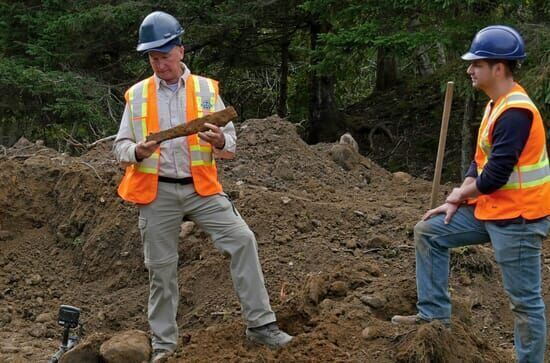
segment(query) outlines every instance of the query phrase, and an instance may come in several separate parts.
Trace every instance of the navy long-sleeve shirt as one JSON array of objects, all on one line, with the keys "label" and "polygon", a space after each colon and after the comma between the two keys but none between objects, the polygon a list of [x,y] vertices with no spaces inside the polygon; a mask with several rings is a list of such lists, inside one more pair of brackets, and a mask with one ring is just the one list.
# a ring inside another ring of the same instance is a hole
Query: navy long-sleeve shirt
[{"label": "navy long-sleeve shirt", "polygon": [[483,194],[489,194],[497,190],[506,184],[525,146],[530,133],[533,117],[532,113],[526,109],[512,108],[503,112],[496,121],[493,131],[492,138],[491,154],[481,174],[478,175],[476,162],[474,160],[468,170],[465,177],[475,177],[478,190]]}]

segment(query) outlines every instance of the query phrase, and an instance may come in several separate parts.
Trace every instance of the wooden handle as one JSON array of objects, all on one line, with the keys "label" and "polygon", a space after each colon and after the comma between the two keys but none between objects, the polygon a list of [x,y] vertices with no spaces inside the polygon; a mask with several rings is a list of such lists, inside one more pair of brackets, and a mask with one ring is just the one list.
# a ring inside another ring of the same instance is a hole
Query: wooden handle
[{"label": "wooden handle", "polygon": [[431,197],[430,202],[430,208],[435,208],[437,203],[437,197],[441,176],[446,141],[448,126],[450,115],[454,86],[454,82],[450,81],[447,84],[444,105],[438,148],[437,155],[436,164],[434,174]]},{"label": "wooden handle", "polygon": [[209,129],[203,125],[207,122],[215,125],[219,127],[223,127],[230,121],[238,116],[234,108],[230,106],[223,110],[222,111],[214,112],[205,116],[195,119],[183,125],[181,125],[155,133],[150,134],[146,137],[146,141],[156,141],[157,143],[179,137],[186,136],[209,130]]}]

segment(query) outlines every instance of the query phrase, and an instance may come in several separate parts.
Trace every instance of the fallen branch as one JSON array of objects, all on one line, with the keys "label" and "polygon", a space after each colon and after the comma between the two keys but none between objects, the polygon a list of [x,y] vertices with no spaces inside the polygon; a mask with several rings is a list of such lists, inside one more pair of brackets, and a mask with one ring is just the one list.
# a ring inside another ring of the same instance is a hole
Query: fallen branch
[{"label": "fallen branch", "polygon": [[218,312],[213,312],[209,315],[216,316],[224,316],[233,315],[237,315],[240,313],[237,311],[220,311]]},{"label": "fallen branch", "polygon": [[26,159],[36,156],[41,153],[45,151],[49,151],[51,149],[42,149],[32,154],[25,154],[13,155],[7,158],[10,160],[17,159],[19,158]]},{"label": "fallen branch", "polygon": [[343,248],[331,248],[331,251],[334,252],[347,252],[353,254],[354,254],[354,250],[353,249]]},{"label": "fallen branch", "polygon": [[404,249],[413,249],[414,251],[415,247],[416,246],[407,245],[403,244],[401,245],[396,246],[393,248]]},{"label": "fallen branch", "polygon": [[72,135],[71,135],[63,129],[60,130],[66,137],[62,139],[67,142],[65,143],[72,145],[72,146],[86,149],[86,146],[81,143],[72,137]]},{"label": "fallen branch", "polygon": [[401,137],[396,144],[392,150],[387,154],[383,156],[376,158],[370,158],[371,160],[376,161],[382,160],[388,158],[392,156],[403,141],[404,139],[405,138]]},{"label": "fallen branch", "polygon": [[116,135],[111,135],[106,137],[105,137],[95,141],[93,143],[87,144],[86,143],[86,148],[90,149],[91,148],[95,146],[100,143],[107,141],[112,140],[116,138]]},{"label": "fallen branch", "polygon": [[80,164],[83,164],[87,166],[92,169],[95,173],[99,180],[103,181],[103,180],[97,171],[92,165],[88,163],[83,161],[79,161]]}]

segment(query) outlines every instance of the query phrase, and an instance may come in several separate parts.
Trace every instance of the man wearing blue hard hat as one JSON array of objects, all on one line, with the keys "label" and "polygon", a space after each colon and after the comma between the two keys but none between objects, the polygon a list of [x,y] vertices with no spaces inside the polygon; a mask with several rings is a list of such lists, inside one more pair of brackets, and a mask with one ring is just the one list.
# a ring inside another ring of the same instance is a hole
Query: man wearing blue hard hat
[{"label": "man wearing blue hard hat", "polygon": [[223,129],[207,123],[208,131],[163,142],[159,145],[154,141],[146,142],[145,137],[150,133],[176,126],[215,111],[225,109],[219,93],[217,81],[192,74],[183,62],[184,51],[180,38],[184,31],[178,21],[167,13],[157,11],[148,15],[140,25],[138,51],[147,54],[154,75],[129,88],[125,95],[126,105],[119,131],[115,140],[114,151],[118,161],[127,168],[117,192],[125,200],[139,205],[139,227],[144,247],[144,260],[149,272],[150,287],[148,307],[148,318],[152,334],[153,357],[150,362],[161,362],[173,354],[177,347],[178,329],[176,318],[179,297],[178,284],[178,245],[180,226],[184,217],[190,219],[211,236],[216,247],[231,256],[230,271],[247,325],[246,336],[251,341],[272,347],[282,347],[293,338],[278,328],[275,315],[271,308],[258,256],[257,245],[254,235],[222,188],[217,176],[216,158],[231,158],[235,155],[236,137],[234,125],[229,122]]},{"label": "man wearing blue hard hat", "polygon": [[438,320],[449,326],[451,314],[451,302],[448,287],[450,248],[491,242],[502,276],[502,281],[514,315],[514,339],[517,362],[543,363],[546,341],[545,305],[542,296],[541,273],[541,246],[550,228],[550,173],[544,124],[540,113],[524,89],[514,80],[513,75],[518,63],[526,58],[524,41],[515,29],[500,24],[484,28],[476,34],[469,51],[461,57],[470,63],[467,72],[474,87],[484,92],[490,99],[486,107],[478,133],[475,156],[461,187],[452,189],[444,204],[427,212],[414,229],[416,249],[417,315],[394,316],[391,321],[396,324],[418,324]]}]

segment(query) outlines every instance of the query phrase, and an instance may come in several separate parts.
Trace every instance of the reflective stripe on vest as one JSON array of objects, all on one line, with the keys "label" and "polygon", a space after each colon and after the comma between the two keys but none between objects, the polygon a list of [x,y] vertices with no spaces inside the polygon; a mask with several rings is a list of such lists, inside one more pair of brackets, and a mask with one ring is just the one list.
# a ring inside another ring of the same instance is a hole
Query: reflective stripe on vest
[{"label": "reflective stripe on vest", "polygon": [[209,114],[209,113],[213,112],[216,101],[215,98],[215,90],[214,85],[212,80],[207,78],[192,75],[197,101],[197,110],[198,114],[197,117],[202,117]]},{"label": "reflective stripe on vest", "polygon": [[[515,166],[506,184],[499,189],[507,190],[528,188],[538,186],[550,181],[550,170],[546,147],[544,147],[537,163],[526,165]],[[506,96],[506,98],[496,106],[490,116],[487,116],[491,106],[487,106],[482,124],[483,128],[479,142],[479,146],[485,157],[485,164],[478,166],[478,174],[481,173],[487,161],[490,156],[491,146],[489,135],[492,126],[501,114],[505,107],[511,107],[515,106],[530,109],[536,109],[535,105],[525,93],[519,92],[512,92]]]},{"label": "reflective stripe on vest", "polygon": [[[209,114],[213,112],[217,99],[214,83],[211,79],[194,75],[189,76],[193,83],[195,94],[197,110],[197,117],[201,117]],[[216,163],[213,157],[211,144],[203,141],[196,135],[194,135],[189,141],[189,146],[191,157],[191,166],[210,166],[215,167]]]},{"label": "reflective stripe on vest", "polygon": [[[156,87],[153,76],[143,81],[142,81],[130,88],[128,95],[128,100],[130,115],[132,129],[136,143],[140,141],[144,141],[149,132],[147,127],[148,105],[148,101],[149,87]],[[158,174],[159,163],[160,159],[160,147],[150,156],[137,164],[137,170],[143,173],[154,174]]]},{"label": "reflective stripe on vest", "polygon": [[527,105],[535,107],[533,103],[527,95],[519,92],[513,92],[508,95],[505,100],[500,103],[492,112],[490,116],[487,115],[492,111],[490,105],[487,106],[485,112],[484,116],[484,120],[487,119],[487,122],[483,131],[482,136],[480,139],[480,146],[483,151],[486,155],[490,155],[491,144],[489,138],[489,132],[493,124],[496,120],[500,114],[503,108],[514,105],[518,106],[523,105]]}]

